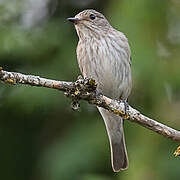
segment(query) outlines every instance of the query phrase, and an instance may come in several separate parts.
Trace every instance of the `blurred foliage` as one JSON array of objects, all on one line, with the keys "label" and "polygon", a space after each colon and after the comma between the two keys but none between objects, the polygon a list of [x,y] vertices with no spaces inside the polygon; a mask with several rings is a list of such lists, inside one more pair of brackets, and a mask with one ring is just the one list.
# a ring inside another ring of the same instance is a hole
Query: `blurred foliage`
[{"label": "blurred foliage", "polygon": [[[117,1],[87,0],[53,0],[0,0],[0,65],[6,70],[38,75],[53,79],[74,81],[80,73],[76,60],[76,47],[78,39],[72,24],[66,22],[66,18],[74,15],[84,9],[93,8],[104,13],[114,27],[125,33],[129,40],[132,52],[133,89],[129,101],[132,106],[149,116],[173,127],[180,127],[180,70],[180,2],[176,0],[121,0]],[[57,91],[47,89],[23,86],[14,87],[0,83],[0,140],[1,144],[0,153],[0,179],[13,180],[42,180],[120,180],[137,180],[141,179],[152,180],[178,180],[180,175],[179,164],[179,157],[175,158],[173,154],[178,144],[167,139],[135,124],[125,122],[125,130],[129,159],[129,169],[118,173],[113,173],[111,168],[109,144],[103,121],[95,107],[82,102],[80,111],[75,112],[70,109],[70,100]]]}]

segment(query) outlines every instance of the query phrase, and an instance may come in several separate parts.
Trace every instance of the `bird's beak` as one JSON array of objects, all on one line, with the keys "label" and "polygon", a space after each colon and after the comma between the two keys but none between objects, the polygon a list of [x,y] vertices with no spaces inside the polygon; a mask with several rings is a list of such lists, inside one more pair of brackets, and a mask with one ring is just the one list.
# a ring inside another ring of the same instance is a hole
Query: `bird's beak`
[{"label": "bird's beak", "polygon": [[81,20],[79,18],[71,17],[66,19],[69,21],[75,23],[79,22]]}]

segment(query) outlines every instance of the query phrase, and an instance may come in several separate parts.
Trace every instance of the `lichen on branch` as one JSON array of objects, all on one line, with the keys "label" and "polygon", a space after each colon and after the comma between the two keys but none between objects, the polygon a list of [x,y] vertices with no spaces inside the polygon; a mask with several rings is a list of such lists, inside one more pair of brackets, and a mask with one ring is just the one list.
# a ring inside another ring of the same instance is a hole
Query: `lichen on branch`
[{"label": "lichen on branch", "polygon": [[80,76],[76,82],[70,82],[60,81],[43,78],[38,76],[30,75],[26,75],[21,73],[4,71],[0,66],[0,82],[8,83],[12,85],[21,84],[39,87],[43,87],[55,89],[61,91],[63,91],[66,96],[72,99],[72,107],[75,109],[79,108],[79,104],[80,100],[84,100],[89,102],[91,104],[107,109],[107,110],[132,122],[134,122],[163,136],[175,141],[180,142],[180,131],[174,129],[161,123],[157,122],[157,121],[145,116],[135,109],[128,105],[126,112],[125,109],[126,104],[122,101],[114,100],[107,97],[100,93],[96,90],[97,84],[93,79],[84,79]]}]

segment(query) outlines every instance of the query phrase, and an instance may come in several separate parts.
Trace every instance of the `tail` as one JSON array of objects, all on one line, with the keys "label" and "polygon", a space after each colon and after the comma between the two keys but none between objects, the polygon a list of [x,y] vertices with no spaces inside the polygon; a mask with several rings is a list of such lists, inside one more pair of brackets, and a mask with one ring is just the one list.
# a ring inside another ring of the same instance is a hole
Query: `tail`
[{"label": "tail", "polygon": [[104,109],[98,107],[98,109],[100,112],[104,120],[109,139],[110,144],[111,154],[112,167],[114,172],[118,172],[121,170],[127,169],[128,167],[128,160],[126,148],[124,136],[123,123],[123,122],[122,118],[116,115],[111,113]]}]

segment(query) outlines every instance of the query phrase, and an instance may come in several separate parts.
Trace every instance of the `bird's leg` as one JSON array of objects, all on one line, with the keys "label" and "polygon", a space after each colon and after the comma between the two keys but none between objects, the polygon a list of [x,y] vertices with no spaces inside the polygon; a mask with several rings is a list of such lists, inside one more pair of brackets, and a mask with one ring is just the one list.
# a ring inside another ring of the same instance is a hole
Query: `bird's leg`
[{"label": "bird's leg", "polygon": [[96,90],[96,96],[100,96],[103,95],[100,91]]},{"label": "bird's leg", "polygon": [[129,105],[126,100],[122,100],[122,101],[124,104],[124,114],[123,119],[128,119],[129,117],[128,113],[129,107]]}]

